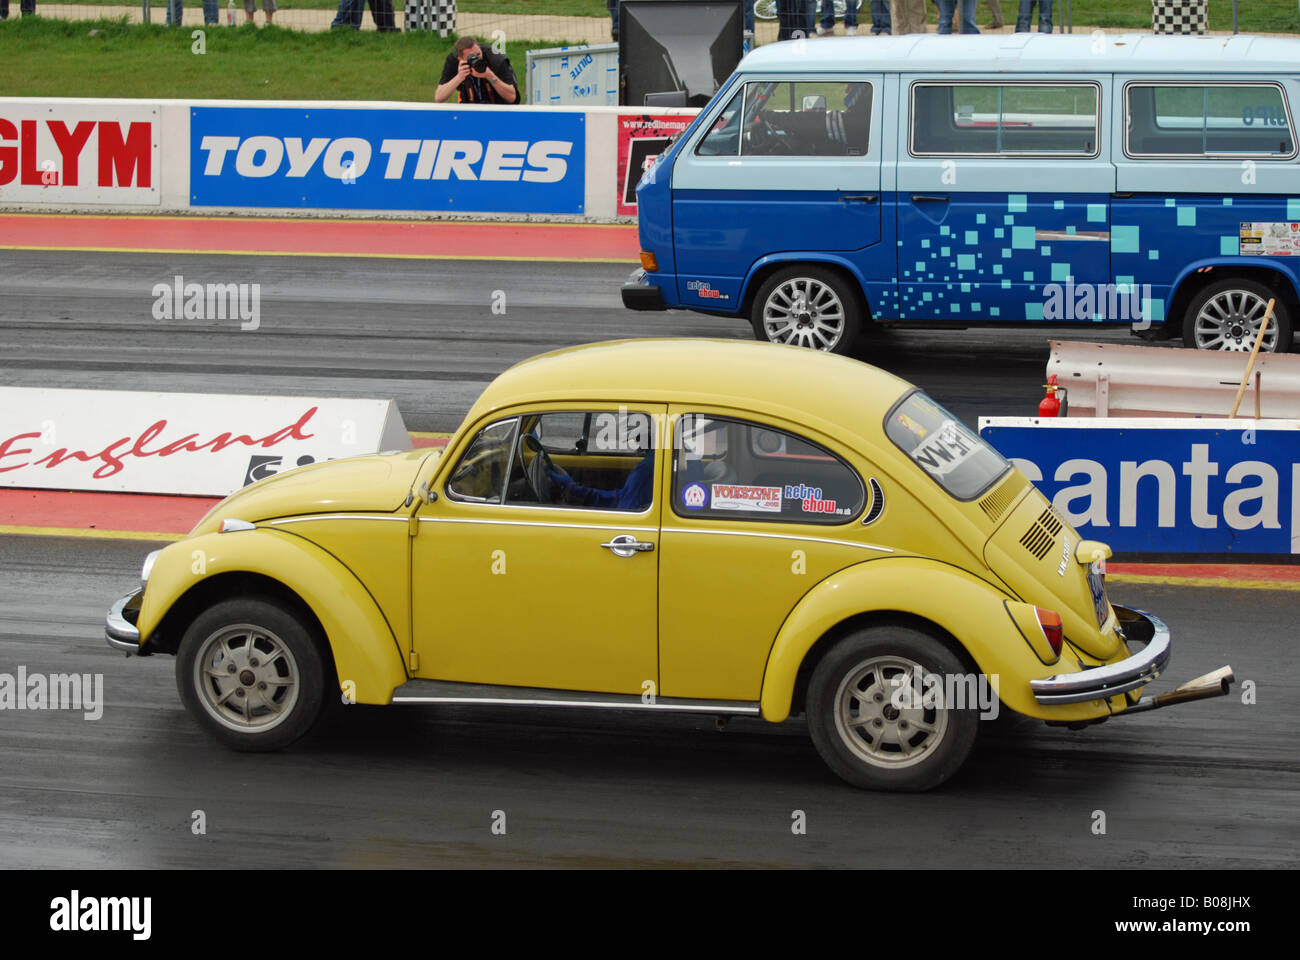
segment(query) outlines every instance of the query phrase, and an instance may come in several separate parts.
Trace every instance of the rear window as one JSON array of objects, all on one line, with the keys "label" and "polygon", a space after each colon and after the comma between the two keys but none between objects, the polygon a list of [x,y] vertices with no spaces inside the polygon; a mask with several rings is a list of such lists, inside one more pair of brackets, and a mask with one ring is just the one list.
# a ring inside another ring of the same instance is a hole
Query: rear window
[{"label": "rear window", "polygon": [[1289,157],[1296,154],[1290,116],[1283,89],[1275,84],[1172,84],[1168,85],[1130,84],[1126,88],[1127,153],[1131,156],[1193,157]]},{"label": "rear window", "polygon": [[947,492],[957,500],[967,501],[979,496],[1011,468],[1010,463],[953,415],[918,391],[910,394],[897,404],[885,420],[885,430],[890,439]]}]

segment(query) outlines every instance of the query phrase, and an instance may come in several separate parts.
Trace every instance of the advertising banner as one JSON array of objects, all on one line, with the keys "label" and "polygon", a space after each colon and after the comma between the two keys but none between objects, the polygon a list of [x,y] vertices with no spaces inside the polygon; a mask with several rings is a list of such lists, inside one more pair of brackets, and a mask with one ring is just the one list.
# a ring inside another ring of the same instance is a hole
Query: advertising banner
[{"label": "advertising banner", "polygon": [[394,403],[387,400],[186,394],[0,387],[0,487],[225,496],[256,480],[309,463],[411,447],[410,439]]},{"label": "advertising banner", "polygon": [[586,130],[584,113],[479,107],[468,109],[368,109],[224,107],[195,107],[190,110],[190,205],[282,208],[584,214]]},{"label": "advertising banner", "polygon": [[158,106],[105,102],[83,103],[63,101],[48,103],[0,103],[0,203],[95,204],[161,204],[160,161],[161,125]]},{"label": "advertising banner", "polygon": [[1300,420],[1214,421],[1190,419],[1146,418],[980,418],[979,434],[1023,470],[1051,502],[1058,513],[1086,537],[1108,543],[1117,553],[1204,554],[1300,554]]},{"label": "advertising banner", "polygon": [[666,148],[672,137],[685,130],[695,118],[694,115],[647,113],[618,116],[617,147],[617,182],[619,189],[617,213],[621,215],[637,215],[636,187],[642,174]]}]

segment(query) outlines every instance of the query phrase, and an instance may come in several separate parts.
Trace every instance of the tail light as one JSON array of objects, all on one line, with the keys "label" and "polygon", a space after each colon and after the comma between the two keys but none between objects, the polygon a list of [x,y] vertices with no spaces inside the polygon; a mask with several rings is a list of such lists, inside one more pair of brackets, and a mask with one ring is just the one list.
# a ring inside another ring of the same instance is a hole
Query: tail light
[{"label": "tail light", "polygon": [[1045,638],[1055,654],[1059,656],[1062,648],[1063,640],[1062,622],[1059,614],[1053,611],[1035,607],[1036,616]]}]

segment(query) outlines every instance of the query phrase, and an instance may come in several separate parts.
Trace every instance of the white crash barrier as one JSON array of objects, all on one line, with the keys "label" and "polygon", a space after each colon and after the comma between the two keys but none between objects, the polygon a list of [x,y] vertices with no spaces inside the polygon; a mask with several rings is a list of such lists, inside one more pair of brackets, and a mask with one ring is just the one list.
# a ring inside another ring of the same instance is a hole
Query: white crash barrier
[{"label": "white crash barrier", "polygon": [[0,487],[217,496],[225,496],[255,480],[314,462],[411,447],[411,439],[392,400],[187,394],[0,387]]},{"label": "white crash barrier", "polygon": [[636,182],[641,168],[698,109],[664,108],[460,105],[408,102],[136,100],[0,97],[0,211],[60,211],[104,213],[175,213],[424,217],[459,217],[613,222],[636,212],[625,181]]},{"label": "white crash barrier", "polygon": [[[1046,373],[1057,376],[1058,386],[1068,391],[1066,412],[1069,417],[1229,417],[1250,354],[1052,340]],[[1259,354],[1238,411],[1238,417],[1254,417],[1258,398],[1259,416],[1266,418],[1300,418],[1300,354]]]}]

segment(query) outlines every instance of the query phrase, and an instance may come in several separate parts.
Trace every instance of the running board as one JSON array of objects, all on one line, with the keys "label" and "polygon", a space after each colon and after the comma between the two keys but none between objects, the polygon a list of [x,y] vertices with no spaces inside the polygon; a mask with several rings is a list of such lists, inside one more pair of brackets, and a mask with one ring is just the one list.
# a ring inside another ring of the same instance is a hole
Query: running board
[{"label": "running board", "polygon": [[514,706],[570,707],[604,709],[652,710],[687,713],[759,716],[761,706],[756,702],[653,697],[631,694],[598,693],[414,679],[395,689],[392,698],[392,704],[468,704]]}]

